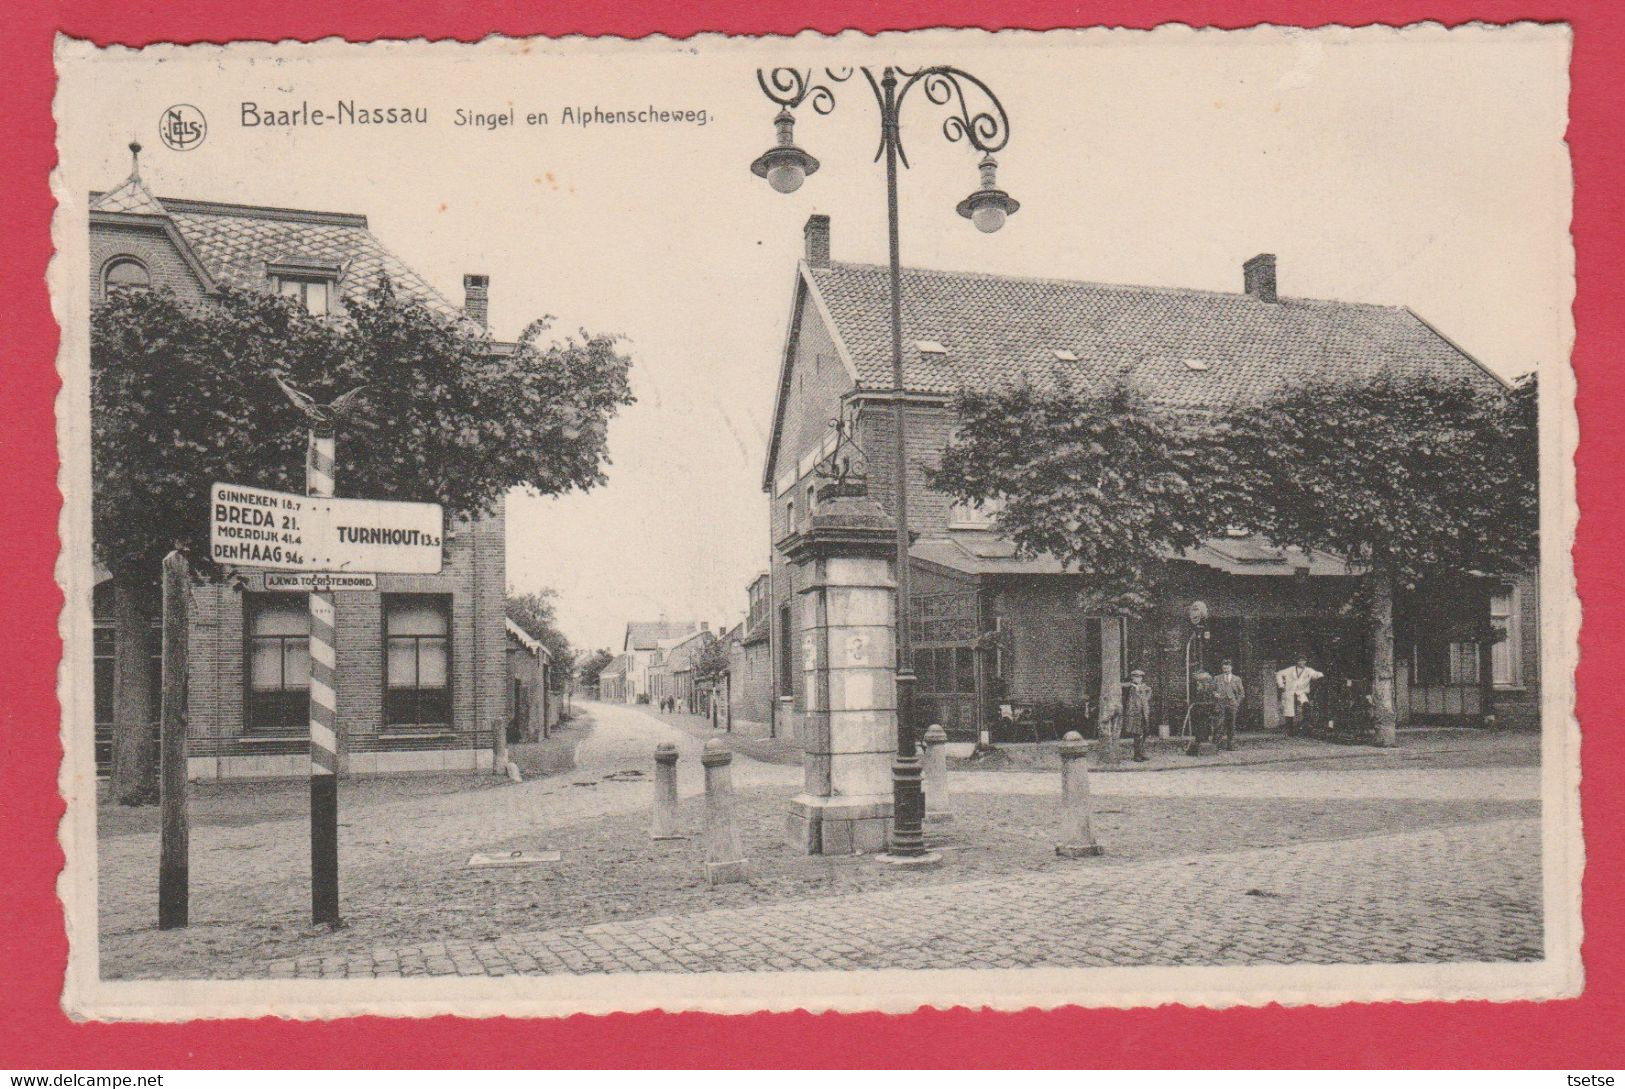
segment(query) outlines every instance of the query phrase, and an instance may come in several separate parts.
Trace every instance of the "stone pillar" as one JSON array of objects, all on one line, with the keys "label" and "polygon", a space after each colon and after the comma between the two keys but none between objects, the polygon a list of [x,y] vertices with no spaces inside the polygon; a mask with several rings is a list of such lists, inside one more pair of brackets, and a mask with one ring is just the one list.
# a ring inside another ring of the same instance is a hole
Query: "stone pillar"
[{"label": "stone pillar", "polygon": [[1056,855],[1069,858],[1099,856],[1104,851],[1094,839],[1091,822],[1091,804],[1087,761],[1088,743],[1074,730],[1065,736],[1060,745],[1063,786],[1062,806],[1063,810],[1061,842],[1056,845]]},{"label": "stone pillar", "polygon": [[826,499],[781,547],[798,569],[795,582],[802,597],[801,659],[806,703],[798,738],[804,751],[804,791],[792,800],[786,826],[788,843],[804,853],[842,855],[885,851],[892,809],[891,764],[896,748],[895,637],[895,583],[887,558],[894,546],[891,521],[875,501],[857,496]]},{"label": "stone pillar", "polygon": [[934,822],[947,822],[953,819],[951,800],[948,788],[946,753],[947,735],[941,724],[931,724],[924,733],[924,787],[926,807],[926,820]]},{"label": "stone pillar", "polygon": [[680,833],[677,818],[678,791],[677,786],[677,763],[680,753],[674,744],[668,742],[657,745],[655,750],[654,805],[650,835],[653,840],[671,840],[688,838]]},{"label": "stone pillar", "polygon": [[705,878],[708,886],[743,881],[748,878],[748,869],[734,812],[734,796],[731,774],[732,755],[720,738],[714,738],[706,741],[701,758],[705,783]]}]

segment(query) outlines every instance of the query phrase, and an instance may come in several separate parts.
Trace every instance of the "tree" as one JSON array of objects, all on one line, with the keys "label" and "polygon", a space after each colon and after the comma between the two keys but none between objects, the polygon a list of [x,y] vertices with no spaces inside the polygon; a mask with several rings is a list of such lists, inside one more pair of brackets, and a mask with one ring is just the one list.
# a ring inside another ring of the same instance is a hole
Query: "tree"
[{"label": "tree", "polygon": [[602,671],[615,660],[615,654],[605,647],[594,652],[583,660],[577,668],[577,676],[580,684],[585,688],[596,688],[599,683]]},{"label": "tree", "polygon": [[1083,391],[1058,377],[1052,389],[1021,383],[993,391],[965,390],[956,399],[960,427],[931,476],[932,485],[964,502],[1002,502],[996,522],[1024,554],[1050,554],[1088,576],[1096,607],[1143,611],[1168,560],[1230,527],[1243,526],[1281,545],[1318,549],[1344,557],[1366,573],[1361,589],[1372,631],[1373,708],[1380,742],[1394,744],[1394,598],[1402,592],[1435,615],[1481,610],[1486,583],[1470,573],[1504,574],[1527,568],[1538,552],[1537,389],[1530,379],[1507,391],[1459,383],[1389,377],[1358,383],[1328,380],[1294,386],[1264,400],[1204,413],[1161,411],[1120,381]]},{"label": "tree", "polygon": [[[206,504],[214,480],[302,492],[306,422],[273,381],[277,374],[321,403],[359,386],[366,390],[338,435],[339,495],[438,501],[459,518],[488,513],[509,489],[521,486],[544,496],[593,487],[605,480],[607,424],[620,407],[631,404],[627,358],[618,351],[616,337],[590,334],[544,342],[547,321],[532,322],[513,348],[500,350],[470,323],[436,314],[381,281],[364,299],[351,300],[342,319],[315,318],[287,298],[227,289],[200,306],[163,291],[115,291],[94,313],[91,322],[93,543],[96,558],[113,575],[121,632],[114,673],[129,678],[145,659],[159,560],[177,545],[191,556],[202,579],[224,575],[208,558]],[[145,727],[151,712],[131,686],[115,694],[117,753]],[[150,772],[117,760],[114,793],[127,804],[143,800]]]},{"label": "tree", "polygon": [[509,593],[505,601],[506,617],[547,648],[552,660],[561,669],[568,669],[575,655],[568,639],[557,629],[557,591],[548,589],[522,594]]},{"label": "tree", "polygon": [[931,486],[964,501],[997,507],[997,522],[1024,555],[1050,554],[1089,577],[1089,591],[1099,608],[1139,614],[1150,602],[1166,560],[1222,528],[1234,494],[1193,422],[1156,409],[1124,381],[1110,383],[1097,390],[1083,390],[1058,373],[1053,387],[1039,388],[1027,381],[992,390],[965,389],[955,400],[959,428],[930,477]]},{"label": "tree", "polygon": [[1319,549],[1344,557],[1366,573],[1361,587],[1371,626],[1372,708],[1380,745],[1395,744],[1394,663],[1394,604],[1396,593],[1425,589],[1432,599],[1458,595],[1466,573],[1509,574],[1528,567],[1538,556],[1538,492],[1537,389],[1532,378],[1505,392],[1459,382],[1387,377],[1365,383],[1321,381],[1288,389],[1262,403],[1240,406],[1228,412],[1215,433],[1245,499],[1244,524],[1279,544]]},{"label": "tree", "polygon": [[701,683],[712,684],[719,682],[727,673],[729,668],[731,642],[725,638],[712,638],[706,642],[694,662],[695,679]]}]

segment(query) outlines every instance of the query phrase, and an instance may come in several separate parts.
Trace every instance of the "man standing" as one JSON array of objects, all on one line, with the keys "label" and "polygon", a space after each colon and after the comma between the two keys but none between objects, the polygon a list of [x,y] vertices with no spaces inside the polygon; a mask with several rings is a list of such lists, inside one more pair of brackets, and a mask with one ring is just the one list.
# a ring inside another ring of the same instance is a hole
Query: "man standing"
[{"label": "man standing", "polygon": [[1232,661],[1223,660],[1219,675],[1214,678],[1214,692],[1216,703],[1216,713],[1215,732],[1217,736],[1217,748],[1228,751],[1235,749],[1235,731],[1238,714],[1245,694],[1245,689],[1241,678],[1232,672]]},{"label": "man standing", "polygon": [[1280,707],[1286,734],[1293,735],[1298,731],[1300,714],[1309,701],[1312,682],[1322,679],[1322,673],[1308,667],[1306,655],[1299,654],[1295,665],[1281,670],[1275,675],[1280,701]]},{"label": "man standing", "polygon": [[1136,668],[1130,672],[1130,681],[1123,686],[1123,734],[1133,739],[1133,759],[1137,762],[1145,762],[1148,758],[1145,753],[1145,741],[1150,728],[1151,716],[1150,711],[1151,689],[1145,682],[1145,670]]}]

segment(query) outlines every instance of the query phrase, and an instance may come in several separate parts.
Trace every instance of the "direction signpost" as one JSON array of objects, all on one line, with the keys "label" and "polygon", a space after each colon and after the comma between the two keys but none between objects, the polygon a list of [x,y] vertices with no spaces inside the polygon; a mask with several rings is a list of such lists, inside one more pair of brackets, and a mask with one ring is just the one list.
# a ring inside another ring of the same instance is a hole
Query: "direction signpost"
[{"label": "direction signpost", "polygon": [[339,926],[337,779],[338,767],[337,676],[335,592],[376,588],[376,574],[433,574],[441,571],[444,516],[439,504],[334,498],[335,438],[332,426],[319,423],[309,431],[306,496],[226,483],[213,484],[210,500],[210,555],[219,564],[265,569],[266,590],[307,591],[310,605],[309,660],[309,717],[311,776],[312,913],[314,924]]}]

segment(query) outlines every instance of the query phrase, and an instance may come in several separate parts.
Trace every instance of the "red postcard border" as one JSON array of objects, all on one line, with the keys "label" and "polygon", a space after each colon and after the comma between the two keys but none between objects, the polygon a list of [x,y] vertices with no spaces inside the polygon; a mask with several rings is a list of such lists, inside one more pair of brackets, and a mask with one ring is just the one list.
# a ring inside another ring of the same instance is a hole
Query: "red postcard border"
[{"label": "red postcard border", "polygon": [[[658,1066],[1523,1067],[1625,1066],[1625,930],[1620,912],[1625,799],[1620,721],[1625,629],[1618,606],[1624,570],[1614,543],[1624,531],[1625,428],[1610,408],[1625,402],[1617,269],[1625,257],[1619,231],[1624,195],[1625,10],[1604,0],[1342,2],[1113,0],[1083,8],[1064,2],[977,3],[955,0],[879,5],[741,0],[685,5],[636,0],[542,8],[515,0],[472,5],[433,0],[351,0],[347,3],[159,5],[101,0],[20,0],[0,30],[7,95],[0,122],[7,165],[0,197],[14,241],[0,269],[0,420],[4,420],[4,557],[0,577],[11,663],[0,688],[0,991],[0,1067],[27,1068]],[[1585,731],[1583,807],[1588,852],[1584,888],[1586,991],[1578,1000],[1546,1003],[1377,1004],[1334,1008],[1024,1012],[920,1011],[908,1016],[767,1014],[739,1017],[650,1014],[546,1021],[370,1018],[333,1022],[242,1021],[160,1025],[74,1023],[58,1005],[68,947],[54,883],[60,868],[56,675],[61,595],[53,579],[59,507],[54,411],[56,330],[45,288],[54,154],[52,40],[59,33],[111,44],[242,40],[414,38],[475,40],[488,34],[672,35],[904,29],[937,25],[1033,28],[1103,23],[1147,27],[1170,21],[1216,26],[1460,22],[1568,21],[1575,34],[1570,133],[1576,183],[1573,229],[1578,261],[1576,366],[1582,441],[1577,458],[1581,511],[1574,561],[1585,612],[1577,706]]]}]

